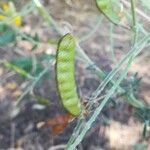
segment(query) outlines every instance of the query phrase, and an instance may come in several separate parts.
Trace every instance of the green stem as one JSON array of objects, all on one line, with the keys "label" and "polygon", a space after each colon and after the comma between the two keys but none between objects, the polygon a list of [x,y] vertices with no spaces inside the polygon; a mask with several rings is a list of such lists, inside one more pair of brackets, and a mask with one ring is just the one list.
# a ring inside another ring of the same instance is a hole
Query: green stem
[{"label": "green stem", "polygon": [[46,23],[50,25],[51,23],[55,28],[55,29],[58,33],[62,35],[63,34],[61,30],[58,25],[49,14],[44,7],[40,2],[39,0],[33,0],[35,4],[43,18]]},{"label": "green stem", "polygon": [[134,44],[137,42],[138,38],[137,26],[137,22],[135,10],[135,0],[131,0],[131,5],[132,19],[132,26],[134,34],[133,41]]},{"label": "green stem", "polygon": [[43,76],[47,73],[49,69],[47,68],[45,68],[39,75],[36,79],[35,77],[35,80],[33,82],[30,87],[29,86],[25,92],[24,90],[24,93],[16,100],[15,104],[16,106],[19,105],[19,104],[22,99],[23,97],[24,99],[24,95],[25,96],[30,92],[32,91],[35,86]]},{"label": "green stem", "polygon": [[91,31],[90,29],[90,32],[82,37],[78,40],[79,42],[80,43],[81,43],[87,40],[97,31],[101,24],[104,17],[102,16],[100,17],[98,17],[98,21],[95,26]]},{"label": "green stem", "polygon": [[110,50],[113,62],[115,63],[116,61],[114,50],[113,36],[114,28],[114,24],[110,23]]}]

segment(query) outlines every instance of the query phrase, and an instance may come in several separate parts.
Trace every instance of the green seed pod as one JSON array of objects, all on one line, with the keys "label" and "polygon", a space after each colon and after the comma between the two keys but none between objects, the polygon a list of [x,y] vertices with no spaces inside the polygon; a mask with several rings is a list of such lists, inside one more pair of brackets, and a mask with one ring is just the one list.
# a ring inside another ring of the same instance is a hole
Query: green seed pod
[{"label": "green seed pod", "polygon": [[114,11],[111,0],[96,0],[96,4],[99,10],[113,23],[117,25],[119,25],[121,20],[120,19],[120,18],[117,13],[118,12]]},{"label": "green seed pod", "polygon": [[80,115],[81,111],[81,106],[79,98],[76,90],[76,86],[74,74],[74,64],[75,50],[75,46],[76,46],[74,37],[70,34],[69,33],[64,36],[63,36],[58,45],[56,60],[56,76],[58,89],[60,97],[64,106],[72,115],[76,116]]}]

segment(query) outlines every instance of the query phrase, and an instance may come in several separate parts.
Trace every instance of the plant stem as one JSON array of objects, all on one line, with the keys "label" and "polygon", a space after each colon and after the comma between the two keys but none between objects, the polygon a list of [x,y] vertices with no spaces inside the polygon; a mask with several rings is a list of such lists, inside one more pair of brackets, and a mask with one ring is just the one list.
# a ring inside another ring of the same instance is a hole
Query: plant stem
[{"label": "plant stem", "polygon": [[114,24],[110,23],[110,47],[109,51],[111,52],[111,56],[112,56],[113,63],[117,62],[116,61],[114,50],[113,36],[114,28]]},{"label": "plant stem", "polygon": [[132,26],[134,34],[133,41],[134,45],[137,41],[138,39],[137,24],[136,16],[135,9],[135,1],[133,0],[131,0],[131,5],[132,19]]},{"label": "plant stem", "polygon": [[56,31],[61,35],[62,35],[62,32],[58,25],[55,21],[54,19],[53,21],[53,19],[49,14],[44,7],[40,2],[39,0],[33,0],[35,4],[43,18],[46,23],[50,25],[51,24],[54,26]]},{"label": "plant stem", "polygon": [[[135,11],[148,22],[150,22],[150,17],[142,11],[140,9],[136,8]],[[130,3],[128,1],[124,0],[121,1],[121,2],[128,7],[130,7]]]},{"label": "plant stem", "polygon": [[101,24],[103,19],[103,16],[99,17],[98,16],[98,21],[93,29],[87,34],[82,37],[78,40],[79,42],[80,43],[81,43],[87,40],[88,39],[97,31]]},{"label": "plant stem", "polygon": [[47,73],[49,69],[47,68],[45,68],[39,75],[36,79],[35,77],[35,79],[31,85],[31,86],[26,89],[26,91],[24,91],[24,93],[16,100],[15,104],[16,106],[19,105],[19,104],[22,99],[23,97],[24,99],[24,95],[25,96],[30,92],[32,91],[35,86],[43,76]]}]

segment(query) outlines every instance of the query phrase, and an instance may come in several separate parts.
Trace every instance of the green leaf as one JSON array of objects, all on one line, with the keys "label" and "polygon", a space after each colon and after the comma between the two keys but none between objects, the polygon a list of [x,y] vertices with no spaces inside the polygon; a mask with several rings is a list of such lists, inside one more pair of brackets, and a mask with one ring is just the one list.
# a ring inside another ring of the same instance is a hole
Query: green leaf
[{"label": "green leaf", "polygon": [[16,40],[16,32],[9,26],[5,24],[0,24],[0,46],[3,46],[13,42]]},{"label": "green leaf", "polygon": [[[15,59],[9,62],[11,63],[11,64],[23,70],[29,74],[31,73],[33,66],[33,62],[32,57],[21,57],[16,59]],[[49,61],[53,60],[55,59],[55,55],[54,55],[42,54],[44,55],[40,55],[36,56],[37,61],[35,69],[36,67],[36,70],[31,74],[34,76],[38,76],[40,72],[44,69],[44,67],[41,62],[46,60]]]},{"label": "green leaf", "polygon": [[145,107],[145,106],[142,101],[136,99],[134,95],[132,94],[134,93],[127,93],[128,96],[127,96],[125,100],[131,105],[135,107],[136,108],[141,108],[141,109]]},{"label": "green leaf", "polygon": [[60,41],[53,39],[49,39],[48,42],[49,44],[54,45],[58,45],[58,42]]},{"label": "green leaf", "polygon": [[44,97],[36,95],[32,96],[37,100],[38,103],[44,105],[48,105],[49,107],[50,103],[50,100]]},{"label": "green leaf", "polygon": [[147,138],[148,133],[147,135],[148,130],[147,130],[149,126],[150,128],[150,108],[143,108],[141,109],[136,109],[135,113],[136,117],[137,117],[144,123],[143,132],[143,137],[144,139]]},{"label": "green leaf", "polygon": [[144,124],[143,133],[143,138],[146,138],[147,132],[147,124]]},{"label": "green leaf", "polygon": [[8,68],[13,70],[19,74],[25,77],[28,77],[29,75],[26,71],[19,67],[9,62],[4,62],[4,66]]}]

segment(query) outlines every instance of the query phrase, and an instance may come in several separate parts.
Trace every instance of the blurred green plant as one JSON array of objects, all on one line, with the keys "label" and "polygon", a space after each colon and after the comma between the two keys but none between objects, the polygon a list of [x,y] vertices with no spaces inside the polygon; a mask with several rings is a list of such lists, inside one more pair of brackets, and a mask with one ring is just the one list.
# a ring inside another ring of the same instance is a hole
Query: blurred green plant
[{"label": "blurred green plant", "polygon": [[139,144],[136,144],[133,146],[133,150],[148,150],[146,145],[144,144],[143,144],[137,143]]},{"label": "blurred green plant", "polygon": [[135,116],[139,118],[143,123],[144,121],[143,134],[143,138],[146,138],[147,136],[148,131],[147,128],[150,127],[150,108],[138,108],[140,109],[136,109],[135,114]]},{"label": "blurred green plant", "polygon": [[51,105],[51,101],[48,99],[42,96],[36,95],[35,94],[31,96],[35,99],[36,99],[37,102],[42,105],[50,106]]},{"label": "blurred green plant", "polygon": [[[35,65],[37,66],[34,66],[33,59],[33,57],[22,57],[9,61],[9,63],[7,62],[6,64],[4,61],[5,66],[6,66],[15,71],[21,75],[26,77],[30,74],[32,76],[37,77],[40,73],[41,72],[44,70],[44,66],[42,64],[43,61],[51,61],[55,59],[55,55],[51,54],[41,54],[43,55],[39,55],[35,56],[36,60],[36,64]],[[33,70],[35,71],[33,72],[32,73],[33,67],[37,69]],[[18,70],[16,69],[17,67],[18,69]],[[20,72],[19,70],[20,68]]]},{"label": "blurred green plant", "polygon": [[0,46],[3,46],[13,42],[15,42],[16,38],[16,34],[15,30],[12,30],[14,29],[10,26],[3,23],[1,24],[0,25]]}]

